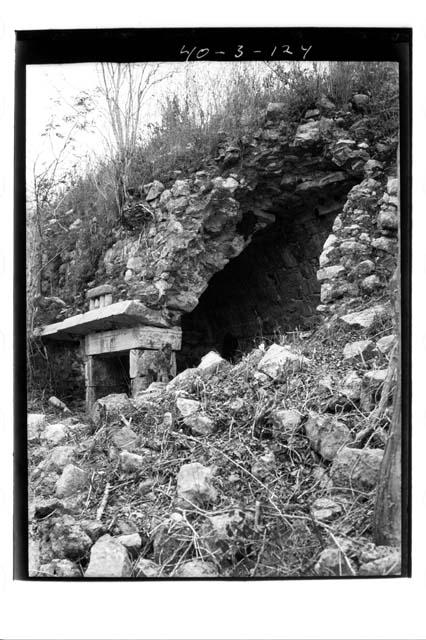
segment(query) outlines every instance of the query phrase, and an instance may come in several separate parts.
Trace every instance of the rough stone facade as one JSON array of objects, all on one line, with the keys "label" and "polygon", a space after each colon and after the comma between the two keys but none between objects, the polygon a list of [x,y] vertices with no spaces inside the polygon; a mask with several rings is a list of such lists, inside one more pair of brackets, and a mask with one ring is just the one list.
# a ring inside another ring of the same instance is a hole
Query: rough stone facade
[{"label": "rough stone facade", "polygon": [[[183,343],[179,369],[193,365],[208,349],[215,348],[228,357],[252,344],[253,338],[273,338],[277,332],[311,328],[318,319],[317,311],[336,312],[336,305],[350,309],[360,301],[382,295],[395,265],[397,250],[397,182],[394,177],[396,141],[384,145],[371,127],[367,116],[351,111],[337,111],[328,104],[309,111],[300,123],[285,122],[279,103],[266,110],[262,126],[252,136],[241,139],[238,145],[223,142],[215,159],[205,169],[185,178],[181,176],[166,188],[159,180],[142,187],[126,208],[126,219],[136,221],[144,210],[143,222],[131,231],[122,227],[114,230],[115,241],[101,256],[95,279],[89,285],[109,284],[114,286],[114,300],[136,299],[153,309],[161,309],[171,325],[182,325]],[[61,318],[87,309],[76,295],[72,304],[60,309]],[[75,257],[72,251],[64,255],[59,270],[66,271],[70,280]],[[67,298],[58,284],[57,296]]]}]

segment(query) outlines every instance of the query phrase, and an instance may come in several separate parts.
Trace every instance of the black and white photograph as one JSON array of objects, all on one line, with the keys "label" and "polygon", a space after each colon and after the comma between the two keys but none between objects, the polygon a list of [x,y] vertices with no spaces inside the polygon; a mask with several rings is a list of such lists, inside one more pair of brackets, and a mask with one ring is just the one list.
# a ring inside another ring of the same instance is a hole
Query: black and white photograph
[{"label": "black and white photograph", "polygon": [[408,141],[401,136],[401,65],[395,60],[317,59],[309,40],[293,46],[273,41],[256,46],[237,43],[225,51],[203,47],[201,37],[195,46],[183,43],[171,61],[96,61],[26,65],[25,125],[26,269],[26,354],[28,573],[30,579],[239,580],[396,577],[408,575],[407,446],[409,373],[401,362],[411,351],[407,330],[407,254],[409,210],[402,205]]}]

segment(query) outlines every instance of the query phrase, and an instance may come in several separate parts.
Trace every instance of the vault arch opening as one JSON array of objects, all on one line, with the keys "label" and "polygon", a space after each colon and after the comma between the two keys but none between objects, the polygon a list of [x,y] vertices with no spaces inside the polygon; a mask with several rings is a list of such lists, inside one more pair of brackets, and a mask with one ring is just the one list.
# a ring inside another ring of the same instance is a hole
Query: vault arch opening
[{"label": "vault arch opening", "polygon": [[210,279],[208,287],[200,297],[198,305],[193,311],[182,316],[182,349],[177,355],[178,371],[197,365],[204,354],[213,349],[229,360],[233,360],[262,339],[273,340],[279,333],[310,329],[316,324],[318,316],[316,310],[320,300],[320,287],[316,276],[323,245],[331,230],[341,205],[323,213],[315,206],[299,210],[293,209],[277,213],[275,222],[255,234],[251,242],[240,255],[236,257]]}]

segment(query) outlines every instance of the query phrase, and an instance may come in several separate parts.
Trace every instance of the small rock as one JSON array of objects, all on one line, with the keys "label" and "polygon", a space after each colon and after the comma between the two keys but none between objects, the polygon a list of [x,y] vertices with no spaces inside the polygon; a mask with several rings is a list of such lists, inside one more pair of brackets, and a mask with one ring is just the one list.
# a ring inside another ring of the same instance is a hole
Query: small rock
[{"label": "small rock", "polygon": [[378,217],[378,224],[380,228],[390,231],[394,231],[398,229],[398,217],[395,211],[385,210],[387,211],[381,211]]},{"label": "small rock", "polygon": [[319,109],[311,109],[307,111],[306,112],[304,117],[307,119],[320,117],[320,113]]},{"label": "small rock", "polygon": [[382,236],[373,240],[371,244],[373,248],[382,251],[386,253],[395,253],[397,250],[397,241]]},{"label": "small rock", "polygon": [[64,402],[63,402],[56,397],[55,396],[51,396],[48,401],[49,404],[55,408],[63,412],[64,413],[71,413],[69,409]]},{"label": "small rock", "polygon": [[133,453],[126,451],[122,451],[120,454],[120,467],[124,473],[134,473],[143,470],[146,461],[144,457],[138,454]]},{"label": "small rock", "polygon": [[64,512],[64,503],[57,498],[37,498],[34,502],[32,506],[34,517],[37,519],[42,519],[55,512],[60,513]]},{"label": "small rock", "polygon": [[56,495],[59,497],[67,497],[73,495],[87,486],[89,478],[87,472],[86,472],[72,464],[68,464],[63,470],[62,474],[56,483]]},{"label": "small rock", "polygon": [[339,548],[329,547],[322,551],[315,566],[315,571],[318,576],[354,576],[356,573],[354,564]]},{"label": "small rock", "polygon": [[221,370],[225,368],[229,368],[231,366],[229,362],[223,358],[217,353],[215,351],[211,351],[203,357],[197,369],[203,378],[207,378],[217,373]]},{"label": "small rock", "polygon": [[319,125],[320,121],[316,120],[314,121],[309,121],[308,123],[299,125],[296,131],[293,143],[294,146],[309,146],[319,141],[321,136],[321,131]]},{"label": "small rock", "polygon": [[128,427],[123,427],[113,435],[112,440],[114,444],[118,449],[132,451],[137,447],[138,436],[133,430]]},{"label": "small rock", "polygon": [[320,521],[329,522],[333,520],[342,514],[343,510],[342,506],[334,501],[328,498],[319,498],[312,504],[311,511],[312,515],[315,519]]},{"label": "small rock", "polygon": [[300,426],[302,418],[300,413],[296,410],[292,409],[286,410],[284,409],[271,411],[270,418],[273,428],[273,433],[274,437],[285,437],[292,436],[299,426]]},{"label": "small rock", "polygon": [[363,110],[367,107],[370,101],[370,99],[368,95],[364,94],[355,94],[352,98],[352,103],[358,108]]},{"label": "small rock", "polygon": [[189,181],[187,180],[176,180],[171,190],[172,194],[175,198],[181,197],[185,197],[190,195],[190,188]]},{"label": "small rock", "polygon": [[371,307],[359,312],[356,312],[345,315],[340,318],[341,322],[353,328],[361,328],[370,329],[374,323],[381,321],[387,318],[389,315],[385,307],[378,305],[377,306]]},{"label": "small rock", "polygon": [[176,376],[168,383],[166,388],[167,392],[186,391],[190,393],[193,391],[196,384],[200,379],[200,374],[197,368],[188,368],[180,373]]},{"label": "small rock", "polygon": [[389,353],[392,349],[396,342],[396,335],[392,334],[391,334],[387,336],[384,336],[378,340],[376,345],[378,349],[381,353],[385,355]]},{"label": "small rock", "polygon": [[86,555],[92,545],[92,540],[85,532],[80,525],[71,515],[64,515],[54,524],[49,534],[53,555],[58,558],[67,558],[71,560],[80,560]]},{"label": "small rock", "polygon": [[40,542],[37,540],[30,539],[28,543],[28,572],[30,577],[36,576],[39,570],[40,566]]},{"label": "small rock", "polygon": [[383,450],[379,449],[358,449],[345,447],[338,453],[333,462],[330,472],[330,476],[335,487],[346,488],[352,488],[356,490],[367,491],[372,489],[376,486],[379,474],[381,462],[383,457]]},{"label": "small rock", "polygon": [[395,547],[376,545],[370,542],[362,551],[359,556],[360,569],[359,570],[359,575],[367,576],[392,575],[400,575],[401,571],[401,550]]},{"label": "small rock", "polygon": [[375,267],[374,263],[370,260],[367,259],[360,262],[353,270],[354,274],[358,276],[367,276],[374,272],[375,271]]},{"label": "small rock", "polygon": [[80,521],[80,525],[83,530],[91,539],[94,543],[102,535],[105,533],[105,525],[101,522],[97,520],[86,520],[88,519]]},{"label": "small rock", "polygon": [[380,398],[382,388],[388,372],[387,368],[380,370],[376,370],[365,373],[362,380],[361,399],[361,409],[366,412],[371,411]]},{"label": "small rock", "polygon": [[271,472],[275,471],[276,467],[276,461],[275,456],[273,452],[268,452],[263,455],[252,465],[251,472],[254,476],[263,479],[267,477]]},{"label": "small rock", "polygon": [[59,444],[67,439],[68,432],[66,426],[58,423],[58,424],[49,424],[41,435],[41,439],[49,444],[54,446]]},{"label": "small rock", "polygon": [[40,434],[45,426],[47,419],[45,414],[29,413],[27,417],[27,439],[29,444],[34,444],[38,442],[40,437]]},{"label": "small rock", "polygon": [[335,278],[341,275],[345,272],[345,268],[340,265],[336,265],[332,266],[326,267],[317,271],[317,277],[318,281],[330,280]]},{"label": "small rock", "polygon": [[343,447],[351,441],[351,436],[349,430],[344,423],[340,421],[333,416],[318,414],[311,414],[305,426],[306,434],[313,449],[321,455],[326,460],[333,460],[338,452]]},{"label": "small rock", "polygon": [[266,108],[266,114],[268,118],[278,118],[283,116],[285,111],[285,104],[282,102],[278,102],[274,103],[269,103]]},{"label": "small rock", "polygon": [[51,562],[54,566],[54,575],[58,577],[82,577],[78,564],[68,559],[55,559]]},{"label": "small rock", "polygon": [[363,292],[369,294],[373,293],[382,287],[382,285],[379,277],[373,274],[363,279],[360,285]]},{"label": "small rock", "polygon": [[176,407],[180,417],[183,418],[187,418],[201,410],[201,403],[198,401],[182,397],[179,397],[176,402]]},{"label": "small rock", "polygon": [[97,400],[92,409],[91,415],[92,419],[96,426],[99,426],[102,422],[108,418],[119,418],[122,413],[124,416],[133,410],[133,405],[127,394],[121,393],[123,394],[111,394]]},{"label": "small rock", "polygon": [[378,576],[401,575],[401,557],[399,552],[395,551],[395,552],[372,562],[361,564],[359,570],[359,576]]},{"label": "small rock", "polygon": [[126,549],[123,545],[108,534],[100,538],[93,546],[91,550],[89,565],[85,573],[85,578],[109,577],[114,578],[131,577],[131,563]]},{"label": "small rock", "polygon": [[316,101],[316,106],[323,111],[331,111],[335,109],[336,108],[334,103],[328,98],[324,95],[320,95],[322,96]]},{"label": "small rock", "polygon": [[134,573],[135,577],[146,577],[150,578],[159,576],[161,572],[161,567],[154,562],[148,559],[144,558],[140,558],[137,562],[134,568]]},{"label": "small rock", "polygon": [[116,538],[118,542],[119,542],[130,551],[134,553],[141,548],[142,542],[140,535],[137,533],[133,533],[129,534],[121,535]]},{"label": "small rock", "polygon": [[196,578],[200,577],[207,578],[220,576],[214,564],[200,559],[195,559],[183,563],[179,566],[174,575],[176,577]]},{"label": "small rock", "polygon": [[207,416],[197,412],[184,419],[184,424],[189,427],[194,435],[198,435],[202,436],[209,435],[214,432],[214,422]]},{"label": "small rock", "polygon": [[165,189],[164,185],[159,181],[155,179],[152,183],[146,196],[146,201],[148,202],[152,201],[156,199],[162,194]]},{"label": "small rock", "polygon": [[361,389],[361,378],[357,375],[356,371],[350,371],[346,376],[343,382],[343,385],[340,390],[341,394],[349,399],[354,402],[358,401],[360,399]]},{"label": "small rock", "polygon": [[399,187],[399,180],[396,178],[388,178],[387,185],[387,191],[389,195],[397,196],[398,195]]},{"label": "small rock", "polygon": [[289,347],[285,347],[275,344],[274,344],[269,347],[257,366],[258,372],[268,375],[271,379],[276,379],[285,373],[297,371],[308,365],[308,359],[292,351]]},{"label": "small rock", "polygon": [[177,478],[177,494],[179,503],[184,508],[189,508],[194,504],[198,506],[202,506],[211,502],[215,502],[217,498],[217,492],[211,484],[213,473],[211,467],[206,467],[198,462],[183,465],[180,469]]},{"label": "small rock", "polygon": [[344,348],[343,354],[344,358],[347,362],[356,362],[354,361],[366,362],[371,359],[374,355],[375,348],[373,342],[369,340],[362,340],[346,344]]},{"label": "small rock", "polygon": [[62,446],[55,446],[46,460],[45,469],[48,470],[52,470],[62,471],[65,466],[74,462],[75,456],[75,448],[71,446],[64,445]]}]

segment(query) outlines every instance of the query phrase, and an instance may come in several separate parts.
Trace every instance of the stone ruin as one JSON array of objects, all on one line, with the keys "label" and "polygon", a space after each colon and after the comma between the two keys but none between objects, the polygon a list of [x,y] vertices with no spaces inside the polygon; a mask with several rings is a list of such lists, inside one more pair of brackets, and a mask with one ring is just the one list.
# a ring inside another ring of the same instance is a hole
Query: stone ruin
[{"label": "stone ruin", "polygon": [[[69,318],[40,328],[37,333],[50,344],[57,341],[79,346],[84,351],[86,400],[89,409],[99,396],[122,391],[135,395],[156,380],[165,381],[183,369],[196,365],[204,354],[213,349],[229,360],[261,338],[274,339],[278,333],[313,329],[321,314],[332,314],[338,309],[348,312],[385,290],[396,264],[398,220],[398,186],[395,163],[395,147],[378,142],[364,115],[342,112],[310,111],[294,131],[283,120],[279,105],[269,105],[261,129],[238,146],[220,146],[215,167],[196,172],[190,179],[179,176],[168,189],[159,180],[144,186],[127,206],[126,218],[136,217],[141,205],[152,214],[140,233],[122,231],[101,258],[93,287],[86,292],[86,309],[76,315],[71,306]],[[73,289],[72,256],[63,260],[57,291]]]}]

